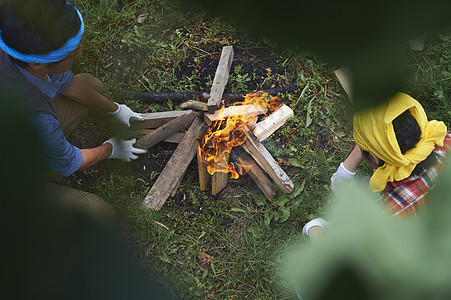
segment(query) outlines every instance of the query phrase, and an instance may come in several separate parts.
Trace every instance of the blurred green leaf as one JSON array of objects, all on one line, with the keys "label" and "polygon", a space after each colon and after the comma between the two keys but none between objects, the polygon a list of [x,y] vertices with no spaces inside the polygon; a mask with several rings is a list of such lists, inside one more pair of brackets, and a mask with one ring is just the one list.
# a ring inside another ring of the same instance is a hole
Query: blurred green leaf
[{"label": "blurred green leaf", "polygon": [[293,196],[295,199],[298,195],[304,191],[306,179],[304,179],[304,180],[300,186],[296,188],[293,194]]},{"label": "blurred green leaf", "polygon": [[298,159],[293,159],[289,161],[290,165],[291,165],[295,167],[302,167],[302,164],[300,160]]},{"label": "blurred green leaf", "polygon": [[[353,295],[361,295],[355,299],[447,299],[450,295],[449,282],[451,282],[451,261],[448,256],[451,251],[451,239],[449,233],[451,229],[451,220],[448,215],[451,210],[451,201],[448,201],[451,190],[449,183],[451,176],[451,164],[447,164],[440,174],[438,183],[430,193],[427,206],[418,218],[409,220],[397,219],[388,215],[374,194],[370,193],[365,187],[350,185],[336,199],[328,217],[330,223],[326,230],[318,240],[307,247],[302,247],[292,252],[285,262],[286,277],[292,287],[296,286],[309,299],[330,299],[331,294],[338,299],[348,299]],[[356,289],[350,294],[350,290],[339,287],[352,286]],[[396,288],[392,287],[396,282]]]},{"label": "blurred green leaf", "polygon": [[261,195],[258,195],[254,197],[254,199],[255,203],[259,206],[263,206],[266,205],[266,198]]},{"label": "blurred green leaf", "polygon": [[280,207],[284,206],[284,205],[290,201],[291,201],[291,197],[290,199],[287,195],[283,195],[279,197],[275,203],[276,204]]},{"label": "blurred green leaf", "polygon": [[238,208],[234,207],[229,210],[233,212],[238,212],[245,213],[246,211],[240,208]]}]

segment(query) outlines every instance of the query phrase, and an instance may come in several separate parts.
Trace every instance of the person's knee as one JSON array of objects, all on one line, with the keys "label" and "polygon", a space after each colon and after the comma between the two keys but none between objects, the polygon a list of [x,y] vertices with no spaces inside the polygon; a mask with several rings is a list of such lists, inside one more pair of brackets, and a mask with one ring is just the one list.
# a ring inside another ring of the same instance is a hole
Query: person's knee
[{"label": "person's knee", "polygon": [[55,206],[61,209],[73,212],[77,212],[89,217],[93,220],[97,220],[101,223],[110,223],[116,221],[116,214],[113,206],[105,201],[97,195],[71,188],[45,180],[45,190],[49,198]]},{"label": "person's knee", "polygon": [[104,89],[103,87],[103,83],[97,78],[93,75],[89,73],[81,73],[76,75],[77,77],[89,86],[95,90],[100,93],[103,93]]}]

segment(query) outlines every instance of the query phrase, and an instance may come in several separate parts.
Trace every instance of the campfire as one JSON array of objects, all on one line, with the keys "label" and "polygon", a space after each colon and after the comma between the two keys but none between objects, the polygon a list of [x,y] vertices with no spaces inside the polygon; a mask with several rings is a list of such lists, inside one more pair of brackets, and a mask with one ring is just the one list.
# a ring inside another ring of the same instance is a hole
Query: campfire
[{"label": "campfire", "polygon": [[[132,126],[136,135],[141,135],[137,142],[137,147],[147,149],[162,141],[178,143],[177,148],[145,198],[142,204],[143,208],[156,210],[160,208],[170,196],[174,196],[187,169],[192,160],[197,156],[200,189],[205,192],[211,179],[211,193],[216,196],[227,184],[228,177],[235,179],[248,174],[270,202],[276,193],[275,183],[284,194],[292,192],[294,185],[261,142],[285,123],[287,119],[293,115],[293,111],[287,106],[281,103],[278,97],[269,95],[263,92],[251,93],[244,96],[244,100],[226,108],[223,107],[222,94],[228,78],[233,56],[233,49],[230,45],[223,48],[208,102],[191,101],[182,104],[183,111],[177,111],[143,114],[147,120],[140,122],[135,122]],[[183,133],[179,131],[189,127],[187,131]]]},{"label": "campfire", "polygon": [[[269,110],[274,111],[280,99],[278,97],[274,97],[260,93],[253,93],[245,96],[244,102],[235,103],[228,111],[223,108],[213,115],[207,115],[206,118],[211,125],[202,136],[198,144],[198,159],[206,165],[208,173],[212,175],[217,172],[228,174],[229,172],[232,179],[237,179],[239,175],[235,168],[235,164],[247,171],[251,166],[242,165],[237,162],[229,163],[229,157],[234,147],[241,146],[247,139],[245,132],[254,124],[260,114],[265,114]],[[217,121],[212,122],[212,119]]]}]

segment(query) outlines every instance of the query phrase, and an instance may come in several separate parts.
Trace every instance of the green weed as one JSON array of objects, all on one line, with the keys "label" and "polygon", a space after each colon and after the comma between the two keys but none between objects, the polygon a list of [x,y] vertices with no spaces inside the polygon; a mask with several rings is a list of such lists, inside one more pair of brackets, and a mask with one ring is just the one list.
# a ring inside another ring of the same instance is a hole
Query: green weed
[{"label": "green weed", "polygon": [[249,91],[249,88],[248,88],[246,83],[250,81],[251,80],[248,75],[246,72],[246,74],[242,74],[242,65],[238,65],[234,67],[234,72],[230,75],[227,83],[227,87],[229,88],[231,92],[236,93],[240,93]]},{"label": "green weed", "polygon": [[422,51],[416,52],[412,52],[409,57],[408,64],[405,69],[405,91],[423,104],[430,119],[444,120],[447,125],[451,124],[451,117],[450,113],[445,114],[442,112],[449,112],[451,107],[451,40],[443,41],[434,36],[432,36],[425,40],[425,47]]}]

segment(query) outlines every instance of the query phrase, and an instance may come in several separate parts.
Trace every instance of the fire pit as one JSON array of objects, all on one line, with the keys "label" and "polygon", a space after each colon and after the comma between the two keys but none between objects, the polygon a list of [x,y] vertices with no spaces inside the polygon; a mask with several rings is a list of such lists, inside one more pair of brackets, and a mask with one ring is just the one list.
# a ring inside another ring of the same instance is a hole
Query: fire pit
[{"label": "fire pit", "polygon": [[[187,169],[193,158],[197,155],[200,189],[206,191],[211,178],[212,195],[216,195],[226,186],[229,174],[231,178],[235,179],[248,173],[268,200],[272,200],[277,190],[267,175],[268,175],[284,194],[292,192],[294,185],[261,142],[286,122],[294,113],[288,106],[281,104],[278,97],[269,95],[263,92],[249,93],[244,97],[244,101],[236,103],[232,106],[223,109],[222,95],[227,81],[233,57],[233,50],[232,46],[225,46],[223,50],[215,76],[208,103],[198,102],[188,102],[180,106],[189,110],[160,113],[142,114],[147,119],[142,122],[134,122],[133,126],[137,135],[142,135],[136,143],[137,147],[148,149],[157,143],[165,141],[178,143],[178,147],[143,201],[142,208],[158,210],[170,196],[174,196]],[[185,134],[179,131],[189,127]]]}]

